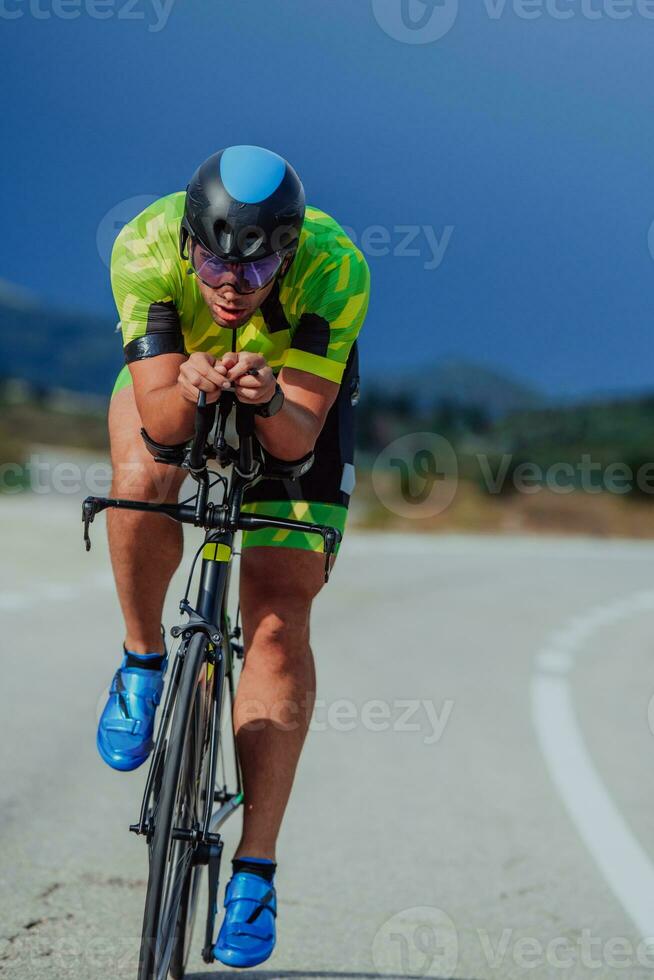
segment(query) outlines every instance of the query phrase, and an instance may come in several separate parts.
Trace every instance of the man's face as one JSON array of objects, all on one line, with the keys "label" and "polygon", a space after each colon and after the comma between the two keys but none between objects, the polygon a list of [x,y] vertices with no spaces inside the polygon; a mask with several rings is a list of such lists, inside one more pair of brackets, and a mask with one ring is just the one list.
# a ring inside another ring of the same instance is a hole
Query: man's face
[{"label": "man's face", "polygon": [[252,293],[244,294],[238,293],[232,284],[228,282],[215,289],[207,285],[198,279],[197,282],[199,290],[209,309],[213,319],[219,326],[234,329],[246,323],[269,295],[274,285],[275,280],[264,287]]}]

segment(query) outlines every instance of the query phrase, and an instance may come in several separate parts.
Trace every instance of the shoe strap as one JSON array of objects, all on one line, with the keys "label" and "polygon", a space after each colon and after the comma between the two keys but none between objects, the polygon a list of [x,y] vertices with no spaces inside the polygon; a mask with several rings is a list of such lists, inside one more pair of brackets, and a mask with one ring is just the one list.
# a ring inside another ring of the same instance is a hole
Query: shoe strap
[{"label": "shoe strap", "polygon": [[103,726],[103,730],[108,731],[119,732],[134,735],[138,734],[141,730],[143,726],[142,720],[129,718],[111,718],[104,721]]},{"label": "shoe strap", "polygon": [[264,909],[268,909],[276,917],[276,897],[274,885],[259,876],[246,872],[238,872],[231,879],[226,890],[224,903],[226,908],[238,901],[250,901],[254,907],[247,917],[247,923],[254,923]]},{"label": "shoe strap", "polygon": [[110,694],[125,694],[145,698],[152,698],[158,705],[163,687],[163,672],[134,668],[120,668],[114,676],[110,690]]}]

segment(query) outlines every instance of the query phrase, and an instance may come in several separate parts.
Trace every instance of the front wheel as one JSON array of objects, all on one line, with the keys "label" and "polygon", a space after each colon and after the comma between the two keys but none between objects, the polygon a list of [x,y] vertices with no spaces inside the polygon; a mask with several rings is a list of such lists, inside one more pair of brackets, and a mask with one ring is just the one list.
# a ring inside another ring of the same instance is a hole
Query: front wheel
[{"label": "front wheel", "polygon": [[154,826],[150,842],[150,866],[143,923],[138,980],[165,980],[168,976],[181,903],[188,893],[192,872],[195,844],[191,841],[172,837],[173,830],[192,831],[198,829],[201,816],[201,775],[207,747],[208,715],[210,700],[207,681],[207,638],[197,634],[190,641],[185,655],[164,764],[160,791],[150,818]]}]

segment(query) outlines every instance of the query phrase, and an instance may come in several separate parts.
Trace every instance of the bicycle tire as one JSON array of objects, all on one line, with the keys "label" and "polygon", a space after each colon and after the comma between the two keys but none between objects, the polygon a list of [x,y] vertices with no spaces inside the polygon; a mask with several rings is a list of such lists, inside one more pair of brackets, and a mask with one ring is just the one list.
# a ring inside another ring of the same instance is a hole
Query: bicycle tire
[{"label": "bicycle tire", "polygon": [[[193,788],[188,778],[190,773],[194,782],[199,776],[200,765],[194,755],[204,747],[207,718],[197,717],[206,699],[205,673],[207,638],[198,634],[189,642],[179,684],[161,782],[161,789],[154,817],[154,829],[150,844],[150,865],[144,913],[138,975],[139,980],[167,980],[178,915],[178,906],[187,882],[191,876],[193,844],[171,839],[171,832],[184,802],[188,803],[188,791]],[[190,728],[194,720],[196,731]]]},{"label": "bicycle tire", "polygon": [[[188,877],[182,893],[171,958],[170,973],[172,980],[183,980],[185,973],[194,931],[195,920],[197,913],[203,866],[199,865],[194,867]],[[223,649],[227,659],[229,655],[229,628],[223,620]],[[220,692],[221,706],[220,717],[222,717],[222,709],[224,702],[225,675],[224,674]],[[214,787],[205,786],[205,792],[213,792]],[[219,730],[215,735],[218,740],[222,739],[222,734]],[[230,701],[230,711],[233,706]],[[207,780],[203,779],[202,784]]]},{"label": "bicycle tire", "polygon": [[169,971],[172,980],[184,980],[193,934],[203,867],[199,865],[193,868],[188,876],[183,889],[176,929],[171,956]]}]

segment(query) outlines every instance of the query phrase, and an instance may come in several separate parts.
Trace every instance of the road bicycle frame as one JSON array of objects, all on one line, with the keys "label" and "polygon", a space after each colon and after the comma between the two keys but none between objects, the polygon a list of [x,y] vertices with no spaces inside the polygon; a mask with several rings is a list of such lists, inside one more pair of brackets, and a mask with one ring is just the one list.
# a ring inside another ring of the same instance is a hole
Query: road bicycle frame
[{"label": "road bicycle frame", "polygon": [[[158,461],[185,467],[199,486],[194,499],[180,504],[163,504],[114,498],[88,497],[83,502],[84,541],[90,550],[90,525],[100,511],[111,508],[161,514],[179,522],[205,528],[206,535],[201,551],[199,585],[195,607],[188,600],[194,561],[185,595],[179,608],[188,621],[171,629],[172,636],[182,641],[174,659],[137,823],[129,829],[151,841],[154,831],[151,815],[161,781],[172,716],[186,655],[193,637],[200,633],[206,637],[206,674],[203,680],[203,693],[208,695],[208,773],[202,818],[195,830],[173,828],[172,838],[194,844],[194,866],[209,865],[209,901],[202,957],[207,963],[213,962],[212,945],[222,841],[218,830],[243,802],[241,775],[235,739],[234,744],[235,789],[215,786],[225,682],[233,705],[235,691],[233,661],[243,656],[239,625],[232,629],[226,609],[236,532],[271,527],[321,534],[325,559],[325,581],[329,577],[330,559],[342,537],[339,531],[332,527],[293,520],[241,513],[244,491],[264,476],[293,478],[307,471],[313,461],[313,455],[295,463],[283,463],[267,455],[256,439],[252,409],[238,403],[232,393],[222,393],[218,408],[219,418],[212,445],[207,442],[215,421],[216,405],[207,405],[205,393],[200,393],[195,422],[195,434],[190,447],[157,447],[142,430],[147,446]],[[218,476],[225,492],[219,505],[208,500],[211,484],[207,462],[214,458],[221,467],[232,466],[231,480]],[[235,406],[239,448],[228,445],[225,435],[228,417]]]}]

